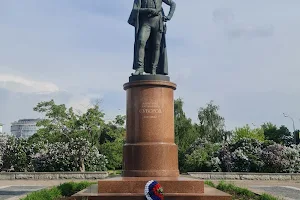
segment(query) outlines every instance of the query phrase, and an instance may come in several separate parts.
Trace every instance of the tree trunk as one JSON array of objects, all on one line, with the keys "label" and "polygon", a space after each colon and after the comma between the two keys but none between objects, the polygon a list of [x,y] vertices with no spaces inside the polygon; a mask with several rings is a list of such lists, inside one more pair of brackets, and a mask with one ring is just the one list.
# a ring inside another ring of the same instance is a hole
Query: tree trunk
[{"label": "tree trunk", "polygon": [[81,158],[80,161],[80,170],[81,172],[85,172],[85,168],[84,159]]}]

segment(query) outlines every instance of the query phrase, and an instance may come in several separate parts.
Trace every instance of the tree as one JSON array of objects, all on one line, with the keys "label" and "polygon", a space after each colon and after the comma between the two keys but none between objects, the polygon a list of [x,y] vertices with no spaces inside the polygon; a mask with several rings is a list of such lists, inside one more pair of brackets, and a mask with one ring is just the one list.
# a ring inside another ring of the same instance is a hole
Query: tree
[{"label": "tree", "polygon": [[287,145],[291,145],[293,142],[294,141],[292,133],[290,132],[288,128],[282,125],[279,129],[274,125],[271,123],[266,123],[262,125],[263,131],[264,131],[265,139],[274,141],[275,142],[279,144]]},{"label": "tree", "polygon": [[[120,115],[116,116],[116,119],[112,122],[105,123],[104,119],[104,113],[99,108],[99,102],[97,102],[83,113],[79,112],[75,113],[72,108],[66,108],[65,104],[57,105],[52,99],[51,101],[41,102],[33,109],[36,111],[45,114],[45,118],[37,123],[40,128],[37,133],[30,138],[30,142],[31,144],[39,142],[39,141],[52,144],[60,142],[62,143],[66,143],[70,141],[77,141],[78,138],[86,139],[91,145],[97,147],[101,154],[105,155],[108,160],[108,169],[119,169],[122,165],[122,151],[124,142],[125,132],[124,126],[126,117]],[[85,162],[84,157],[79,155],[87,155],[81,150],[77,156],[80,160],[81,165],[80,170],[84,171],[86,160]],[[79,142],[77,146],[80,148],[84,145]]]},{"label": "tree", "polygon": [[214,142],[221,142],[225,140],[225,121],[223,117],[222,117],[218,114],[219,106],[215,105],[213,101],[210,101],[207,105],[206,107],[201,107],[198,112],[199,125],[198,126],[199,132],[201,135],[201,137],[205,138],[209,141]]},{"label": "tree", "polygon": [[185,156],[186,151],[189,147],[199,136],[197,133],[195,126],[190,118],[187,118],[183,110],[183,100],[181,98],[174,100],[174,109],[175,129],[175,142],[178,146],[179,162],[179,167],[181,171],[184,171],[183,166],[184,168]]},{"label": "tree", "polygon": [[124,116],[118,115],[113,122],[108,122],[102,130],[100,135],[99,142],[100,147],[99,148],[100,152],[106,156],[108,160],[108,164],[107,165],[108,169],[112,169],[113,170],[122,168],[123,152],[123,146],[125,142],[125,137],[126,131],[124,127],[126,116]]},{"label": "tree", "polygon": [[191,146],[187,152],[185,156],[186,156],[186,160],[184,168],[185,170],[190,172],[193,171],[207,171],[205,172],[212,171],[221,171],[220,164],[221,164],[220,160],[217,156],[217,153],[221,147],[221,145],[219,144],[214,144],[205,140],[197,139]]},{"label": "tree", "polygon": [[264,141],[265,136],[264,135],[264,130],[261,128],[257,128],[251,129],[251,128],[248,124],[243,127],[238,128],[237,127],[233,133],[233,140],[236,141],[237,141],[244,138],[255,139],[259,140],[260,141]]},{"label": "tree", "polygon": [[74,113],[73,108],[67,109],[64,104],[59,105],[55,104],[54,100],[50,100],[52,101],[40,102],[33,110],[45,114],[45,118],[38,122],[37,125],[40,128],[37,133],[30,138],[30,142],[33,143],[41,140],[46,141],[51,143],[56,142],[68,141],[72,138],[83,137],[89,140],[92,144],[99,146],[99,139],[101,132],[105,125],[104,120],[104,113],[99,110],[99,105],[95,104],[84,113],[78,114]]},{"label": "tree", "polygon": [[295,144],[298,145],[300,144],[300,131],[298,130],[297,129],[294,133],[294,136]]},{"label": "tree", "polygon": [[191,119],[186,117],[185,113],[183,110],[183,100],[179,98],[174,101],[174,109],[175,129],[175,143],[180,147],[178,148],[186,149],[196,140],[198,136],[194,125]]}]

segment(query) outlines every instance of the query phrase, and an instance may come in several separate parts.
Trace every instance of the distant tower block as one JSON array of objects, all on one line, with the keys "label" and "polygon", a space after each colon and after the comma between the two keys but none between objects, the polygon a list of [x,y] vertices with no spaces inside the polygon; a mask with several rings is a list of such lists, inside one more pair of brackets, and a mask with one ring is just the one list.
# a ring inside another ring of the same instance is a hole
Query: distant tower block
[{"label": "distant tower block", "polygon": [[0,123],[0,134],[3,133],[3,125],[4,124]]}]

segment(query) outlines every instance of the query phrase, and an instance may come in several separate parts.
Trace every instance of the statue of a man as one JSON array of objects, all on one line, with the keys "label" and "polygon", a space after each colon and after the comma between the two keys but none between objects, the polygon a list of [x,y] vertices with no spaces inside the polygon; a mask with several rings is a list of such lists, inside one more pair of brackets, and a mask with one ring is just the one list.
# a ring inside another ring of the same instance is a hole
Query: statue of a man
[{"label": "statue of a man", "polygon": [[[169,21],[172,17],[175,11],[176,5],[173,0],[134,0],[133,8],[128,21],[129,24],[135,27],[135,35],[134,56],[134,60],[133,69],[136,71],[131,75],[141,75],[144,73],[168,75],[168,65],[165,34],[166,34],[166,26],[165,22]],[[163,2],[170,6],[169,14],[165,16],[162,6],[162,2]]]}]

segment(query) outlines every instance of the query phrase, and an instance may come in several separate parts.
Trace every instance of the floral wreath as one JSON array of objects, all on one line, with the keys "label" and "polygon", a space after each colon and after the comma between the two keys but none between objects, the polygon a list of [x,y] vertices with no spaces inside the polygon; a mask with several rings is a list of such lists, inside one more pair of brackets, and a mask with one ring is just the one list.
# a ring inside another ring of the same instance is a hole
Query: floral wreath
[{"label": "floral wreath", "polygon": [[147,199],[148,200],[163,200],[164,198],[163,193],[163,189],[159,183],[157,181],[151,180],[152,181],[148,181],[145,186],[145,195]]}]

